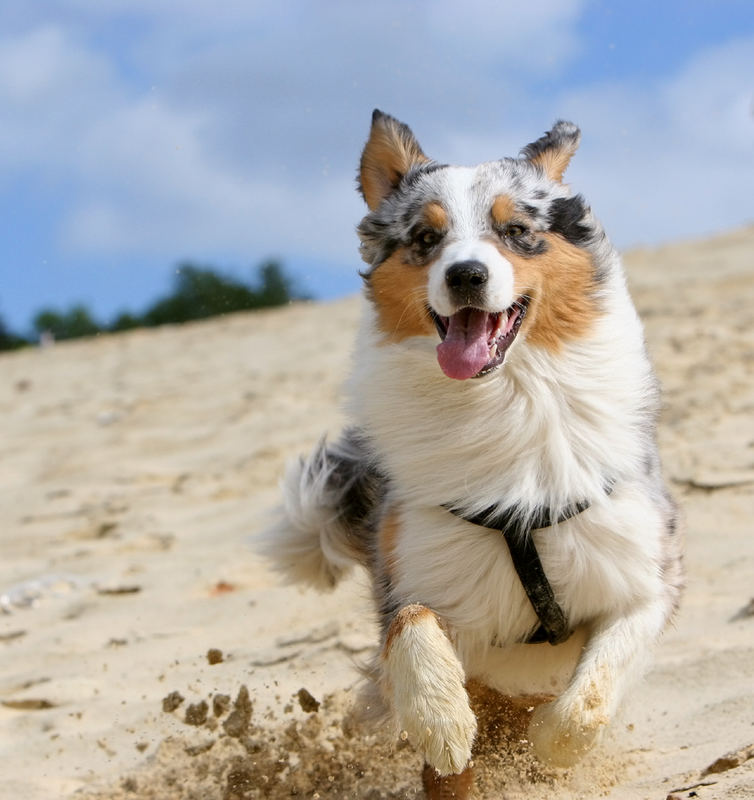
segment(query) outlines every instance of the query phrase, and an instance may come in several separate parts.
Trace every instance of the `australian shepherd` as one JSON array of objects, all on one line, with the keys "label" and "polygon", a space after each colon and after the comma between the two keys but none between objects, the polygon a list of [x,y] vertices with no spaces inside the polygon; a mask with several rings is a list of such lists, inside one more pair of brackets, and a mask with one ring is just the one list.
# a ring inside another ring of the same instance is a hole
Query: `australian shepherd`
[{"label": "australian shepherd", "polygon": [[352,424],[336,442],[324,443],[286,471],[282,514],[266,543],[279,569],[292,579],[328,590],[356,564],[370,573],[381,626],[381,645],[369,671],[397,726],[425,757],[424,781],[429,797],[466,797],[471,790],[470,763],[478,725],[468,697],[470,681],[512,698],[548,697],[530,713],[527,737],[540,760],[567,766],[596,743],[677,606],[682,585],[681,544],[676,508],[662,481],[655,435],[659,392],[645,348],[642,328],[627,290],[619,256],[582,196],[572,194],[561,178],[581,138],[577,126],[562,120],[518,156],[464,168],[428,159],[408,126],[377,110],[360,163],[359,187],[369,209],[359,226],[366,302],[347,390]]}]

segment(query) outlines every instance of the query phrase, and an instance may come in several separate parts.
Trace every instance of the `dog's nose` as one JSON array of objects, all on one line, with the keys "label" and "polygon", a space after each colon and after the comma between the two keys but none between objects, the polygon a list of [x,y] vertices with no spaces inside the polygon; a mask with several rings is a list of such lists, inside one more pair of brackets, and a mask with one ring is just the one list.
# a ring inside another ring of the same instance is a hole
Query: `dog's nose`
[{"label": "dog's nose", "polygon": [[455,296],[464,298],[468,303],[480,298],[488,279],[488,270],[484,264],[474,259],[453,263],[446,271],[445,280],[448,287]]}]

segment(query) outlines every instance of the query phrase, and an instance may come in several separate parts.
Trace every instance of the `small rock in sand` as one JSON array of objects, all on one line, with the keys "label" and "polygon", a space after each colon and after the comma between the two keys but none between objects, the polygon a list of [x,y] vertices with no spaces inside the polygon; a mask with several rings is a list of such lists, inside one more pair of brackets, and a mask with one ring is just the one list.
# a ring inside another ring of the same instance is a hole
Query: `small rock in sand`
[{"label": "small rock in sand", "polygon": [[177,691],[171,691],[162,701],[162,705],[163,711],[168,713],[173,711],[179,707],[184,701],[184,697]]},{"label": "small rock in sand", "polygon": [[320,702],[315,699],[305,688],[301,688],[297,693],[297,697],[302,710],[308,713],[317,712],[320,707]]},{"label": "small rock in sand", "polygon": [[248,690],[246,686],[242,685],[235,701],[233,710],[228,717],[223,723],[223,728],[228,735],[235,738],[239,738],[247,732],[250,722],[253,709]]},{"label": "small rock in sand", "polygon": [[208,714],[208,705],[206,701],[203,700],[198,703],[190,704],[187,708],[185,714],[185,723],[191,725],[197,726],[202,725],[206,722]]},{"label": "small rock in sand", "polygon": [[212,699],[213,711],[215,717],[220,717],[229,709],[231,700],[229,695],[223,694],[215,694]]}]

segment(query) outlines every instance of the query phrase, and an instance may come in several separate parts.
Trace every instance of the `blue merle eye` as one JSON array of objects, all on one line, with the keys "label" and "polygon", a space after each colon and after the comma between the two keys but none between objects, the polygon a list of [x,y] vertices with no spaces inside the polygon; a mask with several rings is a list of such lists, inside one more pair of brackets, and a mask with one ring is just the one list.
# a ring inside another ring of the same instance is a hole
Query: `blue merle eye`
[{"label": "blue merle eye", "polygon": [[504,228],[503,233],[505,237],[512,238],[520,238],[525,235],[528,231],[526,227],[522,225],[518,224],[509,224]]},{"label": "blue merle eye", "polygon": [[442,239],[442,234],[432,229],[422,229],[415,235],[414,240],[415,243],[423,248],[429,248],[437,244]]}]

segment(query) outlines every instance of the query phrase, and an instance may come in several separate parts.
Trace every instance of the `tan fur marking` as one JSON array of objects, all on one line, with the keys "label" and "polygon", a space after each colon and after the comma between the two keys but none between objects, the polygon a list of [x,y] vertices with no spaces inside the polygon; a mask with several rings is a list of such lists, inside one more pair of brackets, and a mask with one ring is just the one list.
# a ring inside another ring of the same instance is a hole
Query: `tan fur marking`
[{"label": "tan fur marking", "polygon": [[438,203],[433,202],[426,205],[423,212],[423,217],[426,224],[439,232],[443,232],[447,230],[448,226],[448,218],[445,209]]},{"label": "tan fur marking", "polygon": [[501,226],[510,221],[515,216],[515,205],[512,199],[506,195],[498,195],[494,201],[491,210],[491,216],[494,223]]},{"label": "tan fur marking", "polygon": [[420,621],[428,616],[435,617],[434,613],[428,608],[419,604],[411,604],[400,609],[395,616],[387,632],[386,638],[382,653],[382,658],[387,658],[392,645],[396,637],[400,636],[404,630]]},{"label": "tan fur marking", "polygon": [[433,335],[435,328],[426,311],[427,299],[427,276],[428,266],[421,267],[409,262],[406,250],[399,249],[373,272],[369,279],[369,296],[376,308],[378,327],[385,337],[386,342],[397,343],[413,336]]},{"label": "tan fur marking", "polygon": [[362,154],[360,169],[360,180],[363,193],[370,209],[374,210],[387,195],[397,186],[401,179],[412,166],[429,160],[424,154],[416,141],[400,129],[395,121],[382,119],[376,122],[372,127],[369,139]]},{"label": "tan fur marking", "polygon": [[557,234],[543,234],[549,249],[543,254],[529,259],[507,252],[502,253],[514,266],[516,295],[528,294],[533,298],[522,328],[528,342],[558,353],[564,342],[578,339],[587,335],[598,314],[597,305],[593,295],[594,285],[592,258],[587,252],[566,241]]},{"label": "tan fur marking", "polygon": [[575,150],[565,149],[547,149],[531,159],[531,163],[539,166],[552,181],[562,182],[562,177],[567,168]]}]

